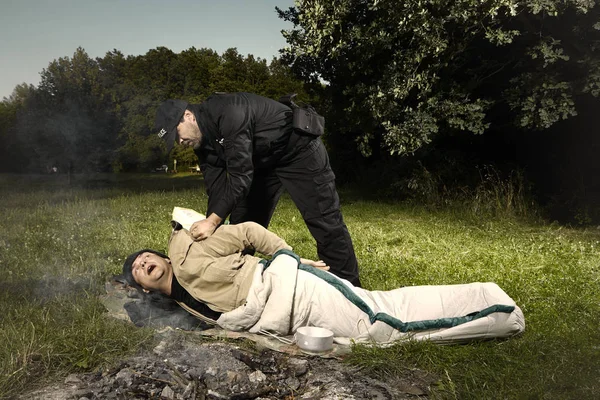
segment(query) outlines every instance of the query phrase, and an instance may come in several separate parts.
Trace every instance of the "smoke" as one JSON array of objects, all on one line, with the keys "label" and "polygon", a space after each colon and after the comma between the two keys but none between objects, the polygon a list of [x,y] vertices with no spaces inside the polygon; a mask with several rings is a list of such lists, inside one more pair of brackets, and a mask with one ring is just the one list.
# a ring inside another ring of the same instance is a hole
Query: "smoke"
[{"label": "smoke", "polygon": [[[106,293],[94,277],[83,277],[72,278],[47,274],[38,279],[29,279],[17,282],[0,282],[0,290],[5,297],[16,299],[25,299],[31,303],[42,305],[58,300],[65,300],[72,301],[82,297],[102,295]],[[138,291],[130,290],[127,295],[128,299],[121,302],[130,319],[136,326],[158,328],[169,327],[187,330],[203,330],[211,327],[193,316],[183,309],[173,300],[159,293],[146,294]],[[122,292],[109,292],[110,296],[125,297]]]},{"label": "smoke", "polygon": [[146,294],[142,292],[135,291],[134,300],[123,304],[131,321],[137,326],[159,328],[168,326],[185,330],[201,330],[209,328],[210,326],[199,320],[180,307],[175,301],[159,293],[154,293]]},{"label": "smoke", "polygon": [[69,297],[78,297],[98,293],[98,289],[92,277],[81,277],[73,278],[47,274],[37,280],[32,278],[16,282],[0,282],[0,289],[4,295],[13,298],[26,298],[30,301],[40,304],[44,304],[60,298]]},{"label": "smoke", "polygon": [[45,173],[50,172],[55,168],[60,172],[109,172],[114,158],[118,137],[116,117],[109,113],[71,98],[55,99],[47,99],[40,96],[31,99],[26,107],[18,113],[13,137],[15,150],[21,150],[23,159],[13,161],[21,168],[29,172]]}]

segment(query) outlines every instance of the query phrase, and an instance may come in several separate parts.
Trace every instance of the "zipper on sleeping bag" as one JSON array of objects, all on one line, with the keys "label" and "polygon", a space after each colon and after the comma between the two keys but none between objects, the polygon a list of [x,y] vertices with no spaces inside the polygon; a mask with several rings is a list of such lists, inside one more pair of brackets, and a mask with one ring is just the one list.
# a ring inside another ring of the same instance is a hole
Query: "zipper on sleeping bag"
[{"label": "zipper on sleeping bag", "polygon": [[335,276],[317,268],[304,264],[300,263],[300,257],[292,251],[285,249],[281,249],[274,254],[271,260],[261,260],[260,263],[264,265],[263,273],[277,256],[284,254],[293,257],[297,261],[299,269],[310,273],[325,281],[343,294],[345,298],[368,315],[371,324],[380,321],[404,333],[405,332],[445,328],[452,327],[485,317],[495,312],[512,313],[516,307],[512,306],[499,304],[493,305],[477,312],[474,312],[464,316],[405,322],[386,313],[374,313],[372,309],[351,289]]}]

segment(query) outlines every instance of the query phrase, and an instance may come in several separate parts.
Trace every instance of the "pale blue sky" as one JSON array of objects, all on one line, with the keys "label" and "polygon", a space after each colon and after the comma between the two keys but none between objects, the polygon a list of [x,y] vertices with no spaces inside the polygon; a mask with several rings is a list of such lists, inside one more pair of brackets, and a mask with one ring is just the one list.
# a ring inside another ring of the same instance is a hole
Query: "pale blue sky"
[{"label": "pale blue sky", "polygon": [[286,9],[294,4],[293,0],[82,0],[0,0],[0,99],[9,96],[17,84],[24,83],[38,85],[41,71],[52,61],[60,57],[72,56],[76,48],[82,46],[91,57],[102,57],[109,51],[116,49],[127,55],[139,55],[159,46],[165,46],[176,52],[192,47],[213,49],[220,54],[229,47],[236,47],[242,55],[252,54],[270,61],[286,43],[279,31],[292,28],[291,24],[278,18],[274,6]]}]

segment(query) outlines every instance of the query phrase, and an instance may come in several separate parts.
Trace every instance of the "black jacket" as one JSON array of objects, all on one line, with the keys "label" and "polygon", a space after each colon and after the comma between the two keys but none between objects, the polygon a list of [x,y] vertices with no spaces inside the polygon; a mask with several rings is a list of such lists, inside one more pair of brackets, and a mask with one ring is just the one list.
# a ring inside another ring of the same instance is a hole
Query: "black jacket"
[{"label": "black jacket", "polygon": [[196,151],[204,177],[209,198],[207,216],[214,212],[223,219],[230,214],[236,203],[247,195],[250,189],[255,169],[275,167],[278,163],[282,163],[297,151],[305,146],[312,139],[292,133],[292,110],[280,102],[258,95],[247,93],[214,94],[200,105],[190,107],[194,112],[203,137],[201,145]]}]

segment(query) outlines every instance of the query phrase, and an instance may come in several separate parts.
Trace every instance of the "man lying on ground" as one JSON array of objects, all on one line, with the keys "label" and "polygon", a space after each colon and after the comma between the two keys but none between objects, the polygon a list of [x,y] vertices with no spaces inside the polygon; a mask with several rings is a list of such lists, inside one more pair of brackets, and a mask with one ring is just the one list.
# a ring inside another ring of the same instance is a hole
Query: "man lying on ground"
[{"label": "man lying on ground", "polygon": [[[523,314],[510,297],[494,283],[475,283],[460,285],[406,287],[385,292],[364,290],[326,271],[328,267],[322,262],[299,258],[284,240],[256,223],[250,222],[219,227],[213,235],[202,241],[195,241],[190,233],[174,221],[174,229],[169,241],[168,256],[149,249],[138,251],[127,258],[123,267],[124,276],[130,285],[144,291],[157,291],[175,300],[190,313],[205,321],[230,330],[269,331],[283,335],[292,334],[301,326],[319,326],[333,331],[336,343],[349,343],[351,339],[358,341],[390,342],[407,336],[438,341],[451,341],[512,336],[523,331],[525,326]],[[248,249],[273,257],[267,260],[247,254]]]}]

